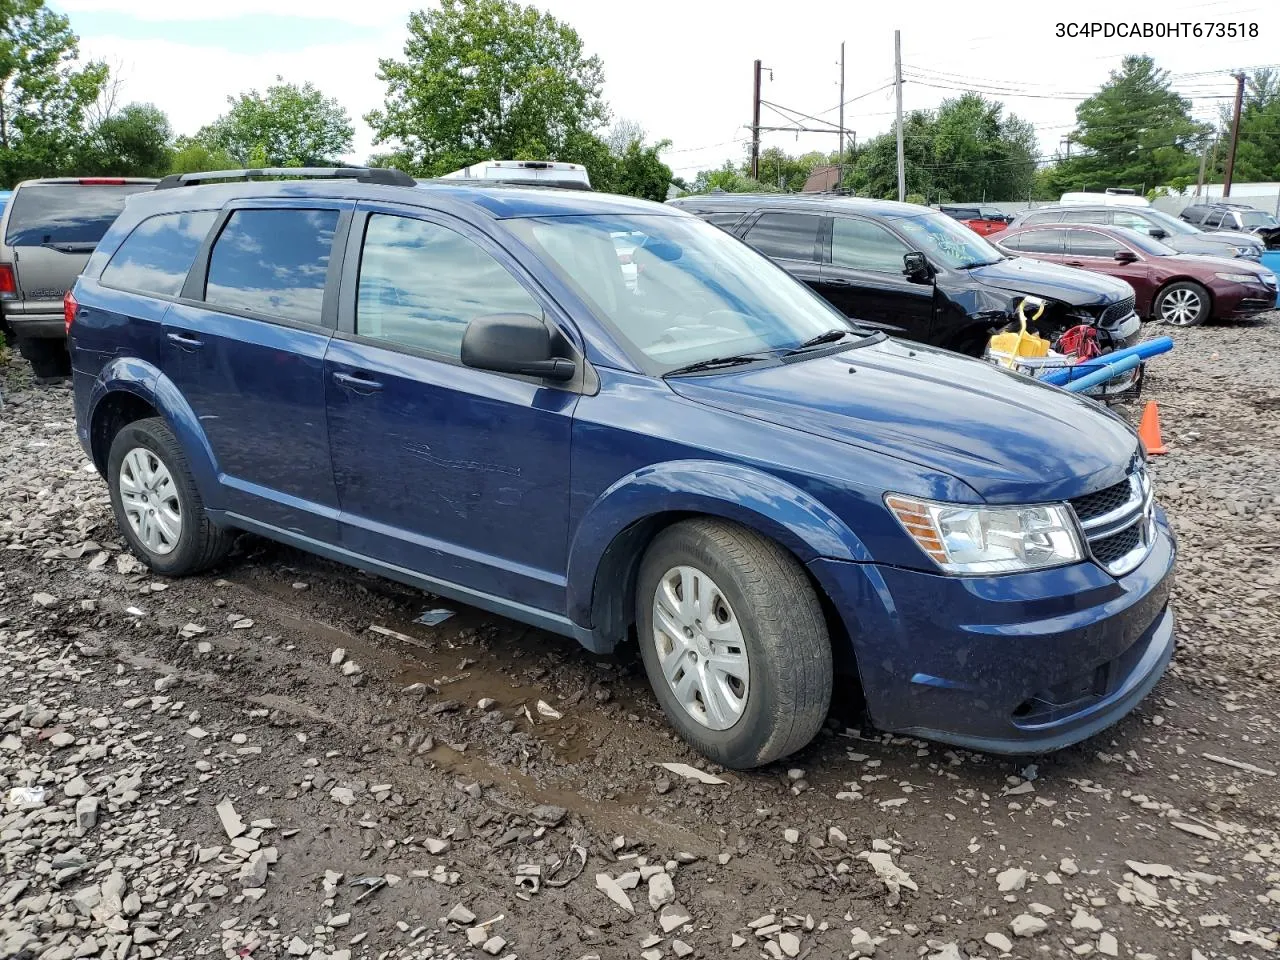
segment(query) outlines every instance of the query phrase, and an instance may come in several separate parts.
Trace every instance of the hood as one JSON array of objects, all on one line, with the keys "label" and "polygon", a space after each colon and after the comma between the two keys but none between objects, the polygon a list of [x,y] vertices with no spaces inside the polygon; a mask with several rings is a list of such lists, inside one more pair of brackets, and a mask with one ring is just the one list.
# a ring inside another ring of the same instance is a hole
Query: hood
[{"label": "hood", "polygon": [[1080,269],[1019,257],[1012,257],[996,263],[975,267],[965,272],[974,280],[984,285],[1018,294],[1026,294],[1059,301],[1074,307],[1106,305],[1117,302],[1133,295],[1132,289],[1124,281]]},{"label": "hood", "polygon": [[1210,254],[1180,253],[1177,257],[1168,259],[1193,263],[1199,267],[1237,274],[1251,274],[1263,278],[1272,271],[1256,261],[1242,258],[1231,258]]},{"label": "hood", "polygon": [[1262,245],[1258,236],[1238,233],[1201,233],[1193,235],[1189,234],[1162,238],[1160,242],[1178,251],[1191,253],[1202,252],[1216,252],[1222,255],[1234,257],[1234,250],[1238,248],[1248,248],[1257,249]]},{"label": "hood", "polygon": [[1213,231],[1211,232],[1204,232],[1193,238],[1215,242],[1219,241],[1234,246],[1256,246],[1259,242],[1259,238],[1255,233],[1236,231]]},{"label": "hood", "polygon": [[969,485],[988,502],[1035,502],[1067,498],[1121,481],[1138,448],[1135,434],[1126,423],[1092,401],[960,354],[889,339],[874,345],[783,365],[668,380],[669,387],[685,398],[764,421],[851,444],[949,474]]}]

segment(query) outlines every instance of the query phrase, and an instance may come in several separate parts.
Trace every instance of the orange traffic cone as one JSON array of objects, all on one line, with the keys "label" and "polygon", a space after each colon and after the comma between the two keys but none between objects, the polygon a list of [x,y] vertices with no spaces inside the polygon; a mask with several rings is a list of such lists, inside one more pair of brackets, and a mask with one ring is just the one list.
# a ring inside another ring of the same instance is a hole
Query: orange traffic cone
[{"label": "orange traffic cone", "polygon": [[1146,451],[1149,456],[1165,454],[1169,452],[1162,442],[1160,426],[1158,405],[1153,399],[1146,403],[1143,411],[1138,430],[1139,437]]}]

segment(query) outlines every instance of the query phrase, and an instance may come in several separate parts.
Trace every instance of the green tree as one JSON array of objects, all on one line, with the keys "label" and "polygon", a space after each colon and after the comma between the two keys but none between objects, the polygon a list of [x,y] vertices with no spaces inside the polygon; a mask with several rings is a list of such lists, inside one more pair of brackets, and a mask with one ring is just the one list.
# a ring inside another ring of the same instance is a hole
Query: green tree
[{"label": "green tree", "polygon": [[86,108],[93,104],[107,77],[107,65],[97,61],[78,65],[78,41],[66,17],[47,8],[42,0],[0,0],[0,182],[8,186],[23,178],[69,172],[83,131]]},{"label": "green tree", "polygon": [[1056,190],[1100,190],[1110,187],[1130,187],[1145,192],[1181,176],[1195,176],[1198,162],[1198,145],[1210,131],[1208,127],[1191,119],[1189,102],[1171,89],[1167,71],[1160,70],[1149,56],[1127,56],[1095,95],[1081,102],[1076,109],[1077,124],[1071,141],[1079,146],[1079,153],[1055,165],[1052,181]]},{"label": "green tree", "polygon": [[276,84],[268,87],[264,95],[255,90],[228,99],[230,110],[198,133],[196,138],[212,151],[220,150],[240,165],[253,166],[255,158],[266,166],[331,166],[352,150],[354,130],[348,114],[336,99],[327,97],[309,82],[300,86],[286,82],[278,75]]},{"label": "green tree", "polygon": [[178,137],[173,148],[168,173],[186,173],[233,169],[238,166],[237,162],[228,154],[195,138],[189,137]]},{"label": "green tree", "polygon": [[131,103],[118,112],[102,119],[88,133],[83,145],[78,165],[82,172],[103,175],[147,177],[162,175],[170,170],[173,153],[171,145],[172,132],[166,113],[151,104]]},{"label": "green tree", "polygon": [[569,26],[540,11],[505,0],[443,0],[439,8],[411,13],[403,59],[381,59],[378,77],[387,84],[385,108],[365,115],[378,144],[389,144],[417,175],[435,176],[486,159],[568,159],[576,142],[582,147],[581,134],[597,131],[609,118],[602,96],[603,70],[599,57],[585,55],[580,36]]},{"label": "green tree", "polygon": [[752,178],[739,165],[727,160],[719,169],[699,171],[689,188],[691,193],[706,193],[718,190],[728,193],[744,193],[779,192],[777,187]]},{"label": "green tree", "polygon": [[670,141],[664,140],[646,147],[640,138],[630,142],[617,162],[613,192],[642,198],[657,202],[665,201],[672,178],[672,171],[660,158],[661,152],[670,146]]}]

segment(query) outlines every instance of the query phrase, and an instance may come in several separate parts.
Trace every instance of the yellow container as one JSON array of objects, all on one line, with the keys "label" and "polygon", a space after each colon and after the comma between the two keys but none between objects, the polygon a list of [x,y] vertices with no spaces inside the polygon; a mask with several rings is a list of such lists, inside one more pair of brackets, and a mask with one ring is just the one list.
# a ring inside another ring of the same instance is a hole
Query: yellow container
[{"label": "yellow container", "polygon": [[993,335],[989,342],[988,352],[991,358],[1001,365],[1011,368],[1015,366],[1016,359],[1022,357],[1034,358],[1045,357],[1049,354],[1051,346],[1049,341],[1027,330],[1027,319],[1025,309],[1029,302],[1034,303],[1037,307],[1031,321],[1038,319],[1045,309],[1045,302],[1024,297],[1017,310],[1020,327],[1019,332],[1009,332]]}]

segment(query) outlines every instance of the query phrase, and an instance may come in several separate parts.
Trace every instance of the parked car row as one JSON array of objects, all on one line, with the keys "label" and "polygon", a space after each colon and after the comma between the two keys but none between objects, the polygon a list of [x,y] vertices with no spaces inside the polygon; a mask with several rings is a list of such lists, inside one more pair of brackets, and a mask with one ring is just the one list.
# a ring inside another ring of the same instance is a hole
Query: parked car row
[{"label": "parked car row", "polygon": [[1013,215],[1004,213],[997,208],[984,206],[969,206],[949,204],[942,204],[937,208],[941,212],[963,223],[979,235],[986,236],[1003,231],[1013,219]]},{"label": "parked car row", "polygon": [[1000,237],[997,245],[1011,254],[1084,269],[1123,280],[1134,290],[1138,314],[1176,326],[1193,326],[1210,319],[1244,318],[1276,308],[1277,278],[1270,270],[1249,260],[1182,253],[1149,235],[1126,227],[1077,224],[1047,224],[1036,227],[1012,227]]},{"label": "parked car row", "polygon": [[1179,216],[1190,224],[1207,231],[1228,231],[1243,232],[1254,235],[1261,240],[1267,249],[1280,249],[1280,222],[1270,213],[1253,208],[1247,205],[1223,200],[1209,203],[1191,205],[1183,209]]},{"label": "parked car row", "polygon": [[[1130,426],[1090,401],[953,352],[897,341],[845,317],[878,310],[884,328],[901,326],[897,304],[914,303],[919,335],[964,345],[1037,284],[1060,308],[1121,332],[1133,314],[1130,289],[1118,280],[1004,255],[949,217],[905,204],[729,198],[700,212],[748,242],[674,207],[594,193],[459,180],[419,182],[391,170],[342,170],[253,183],[250,171],[225,172],[216,186],[177,176],[128,202],[65,299],[79,440],[106,481],[121,534],[152,570],[176,577],[223,559],[236,531],[248,531],[575,638],[598,653],[635,641],[659,703],[684,738],[721,764],[747,768],[797,751],[822,727],[832,696],[863,701],[875,726],[976,749],[1019,754],[1057,749],[1111,726],[1149,692],[1172,657],[1174,536],[1151,491],[1141,446]],[[793,277],[863,298],[839,311]],[[776,263],[750,248],[773,246]]]},{"label": "parked car row", "polygon": [[1141,336],[1133,292],[1125,282],[1009,255],[946,215],[912,204],[834,196],[774,195],[697,195],[669,202],[733,233],[815,290],[850,319],[897,336],[981,357],[992,333],[1011,322],[1022,299],[1030,295],[1047,303],[1040,328],[1055,335],[1081,323],[1098,329],[1102,347],[1131,346]]},{"label": "parked car row", "polygon": [[1258,237],[1248,233],[1225,231],[1208,232],[1188,222],[1153,208],[1121,207],[1093,204],[1046,205],[1018,215],[1009,226],[1013,228],[1060,223],[1123,227],[1139,231],[1182,253],[1244,258],[1256,261],[1260,259],[1264,245]]}]

